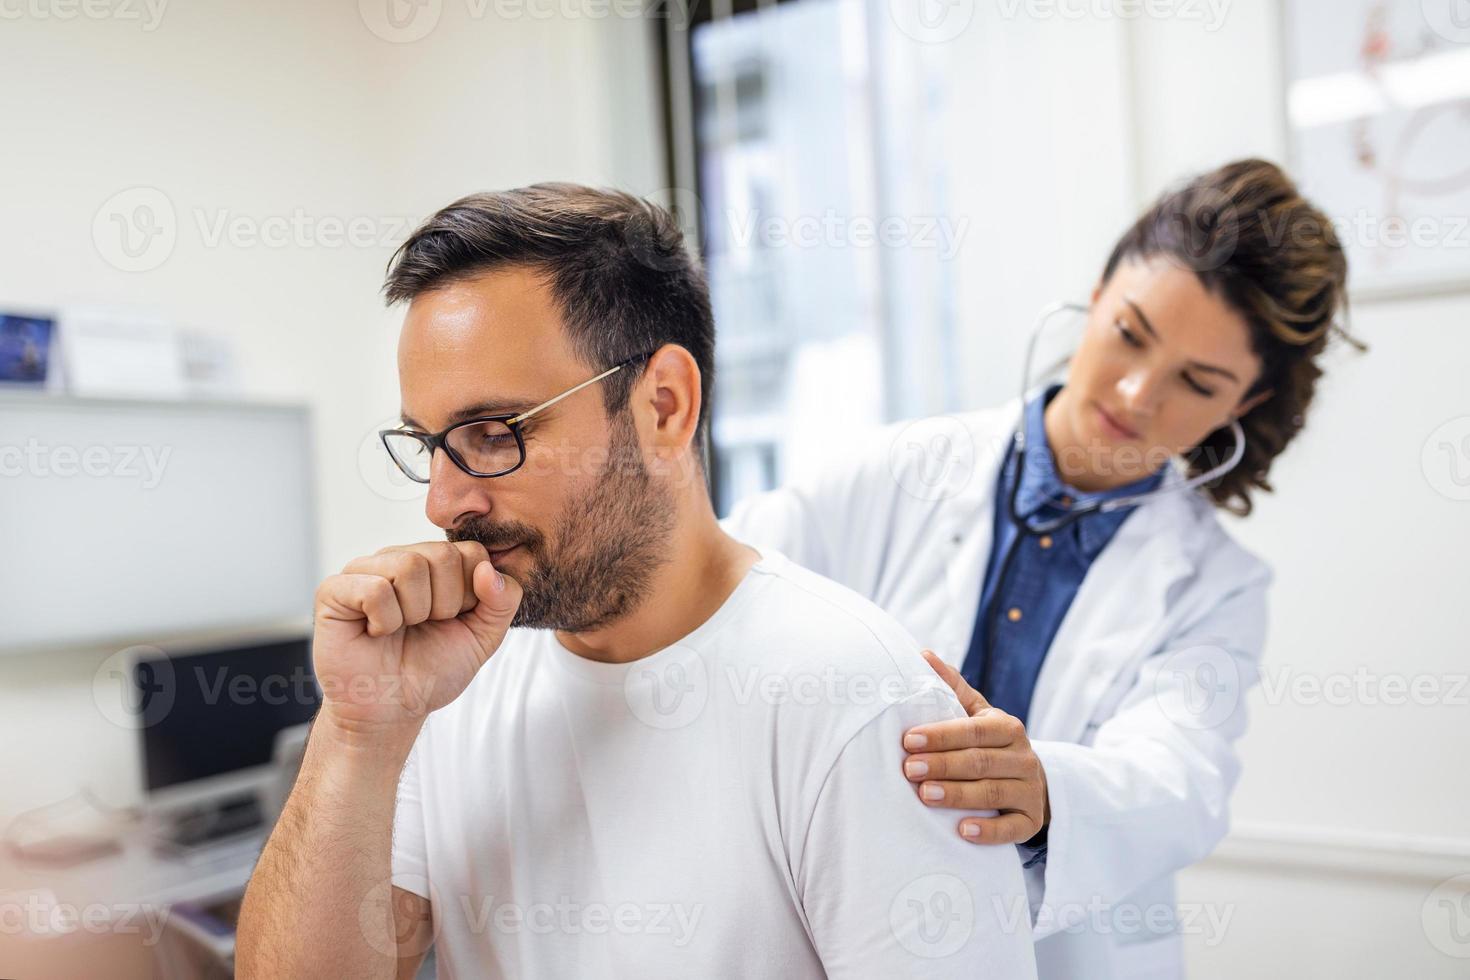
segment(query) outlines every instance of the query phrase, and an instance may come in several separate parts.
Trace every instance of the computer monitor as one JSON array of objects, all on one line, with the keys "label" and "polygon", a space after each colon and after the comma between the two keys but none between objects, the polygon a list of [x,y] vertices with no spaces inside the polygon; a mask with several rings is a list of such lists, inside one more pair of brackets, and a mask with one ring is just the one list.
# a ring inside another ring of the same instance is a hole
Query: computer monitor
[{"label": "computer monitor", "polygon": [[[254,808],[256,795],[269,785],[274,775],[272,761],[278,733],[311,720],[322,699],[312,669],[309,636],[293,636],[227,642],[216,646],[140,654],[132,666],[142,757],[143,782],[151,810],[160,815],[171,812],[201,814],[245,800]],[[205,826],[200,833],[209,837],[213,831]]]}]

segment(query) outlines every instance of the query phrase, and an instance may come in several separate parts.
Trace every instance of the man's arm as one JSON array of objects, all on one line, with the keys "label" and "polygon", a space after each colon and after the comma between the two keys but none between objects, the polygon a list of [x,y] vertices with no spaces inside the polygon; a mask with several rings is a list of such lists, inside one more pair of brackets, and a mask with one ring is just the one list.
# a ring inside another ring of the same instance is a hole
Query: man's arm
[{"label": "man's arm", "polygon": [[812,937],[827,974],[835,978],[886,976],[1011,980],[1036,977],[1030,911],[1019,859],[1013,846],[974,848],[955,833],[953,813],[926,808],[902,779],[891,778],[903,758],[902,734],[913,725],[964,716],[956,699],[935,677],[932,688],[926,685],[887,708],[848,742],[826,777],[800,854],[796,856],[797,884]]},{"label": "man's arm", "polygon": [[432,934],[424,906],[392,885],[392,843],[400,777],[428,714],[456,699],[501,644],[520,601],[520,585],[495,570],[479,542],[431,542],[385,549],[350,562],[341,574],[328,578],[317,591],[313,656],[316,676],[324,695],[295,785],[252,876],[237,929],[237,971],[244,980],[332,976],[385,980],[395,976],[412,976]]},{"label": "man's arm", "polygon": [[365,978],[411,978],[416,974],[431,937],[428,900],[390,885],[390,854],[397,781],[412,744],[402,737],[371,743],[344,734],[325,708],[314,724],[298,779],[255,869],[241,910],[236,965],[241,980],[272,977],[345,976]]}]

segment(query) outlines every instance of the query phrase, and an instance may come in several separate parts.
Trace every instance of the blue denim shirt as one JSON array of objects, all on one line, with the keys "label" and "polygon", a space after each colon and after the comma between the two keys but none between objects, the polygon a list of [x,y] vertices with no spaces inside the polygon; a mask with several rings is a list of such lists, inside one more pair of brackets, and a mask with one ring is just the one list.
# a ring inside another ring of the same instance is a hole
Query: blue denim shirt
[{"label": "blue denim shirt", "polygon": [[[1106,513],[1091,513],[1050,536],[1020,535],[1009,517],[1008,502],[1017,460],[1011,452],[1001,471],[995,497],[994,536],[972,640],[961,673],[993,705],[1026,722],[1034,690],[1044,658],[1091,565],[1135,508],[1125,507]],[[1045,406],[1061,386],[1056,384],[1026,405],[1023,422],[1026,436],[1025,462],[1016,510],[1029,524],[1036,525],[1063,516],[1070,506],[1150,491],[1162,481],[1161,471],[1118,489],[1086,495],[1062,482],[1046,437],[1043,418]],[[997,594],[997,575],[1009,551],[1017,548],[1003,589]],[[989,646],[993,628],[996,646]]]}]

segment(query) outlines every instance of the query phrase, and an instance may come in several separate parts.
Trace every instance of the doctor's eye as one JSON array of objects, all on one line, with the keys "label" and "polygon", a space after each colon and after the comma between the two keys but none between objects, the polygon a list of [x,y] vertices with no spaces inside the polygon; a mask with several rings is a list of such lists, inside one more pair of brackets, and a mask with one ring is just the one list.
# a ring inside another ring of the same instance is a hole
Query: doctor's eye
[{"label": "doctor's eye", "polygon": [[1114,323],[1115,328],[1119,334],[1128,345],[1136,348],[1143,346],[1142,342],[1132,331],[1121,318]]},{"label": "doctor's eye", "polygon": [[1190,388],[1197,393],[1205,397],[1213,397],[1216,392],[1212,389],[1208,388],[1198,382],[1186,372],[1181,374],[1181,377]]}]

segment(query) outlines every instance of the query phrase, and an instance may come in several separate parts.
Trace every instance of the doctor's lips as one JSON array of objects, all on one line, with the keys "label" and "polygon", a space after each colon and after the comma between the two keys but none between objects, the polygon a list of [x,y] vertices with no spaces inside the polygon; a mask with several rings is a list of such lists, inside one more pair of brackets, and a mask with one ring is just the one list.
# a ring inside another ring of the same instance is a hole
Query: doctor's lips
[{"label": "doctor's lips", "polygon": [[1138,440],[1142,434],[1132,427],[1126,424],[1114,414],[1110,413],[1099,404],[1093,403],[1098,414],[1105,432],[1116,440]]}]

